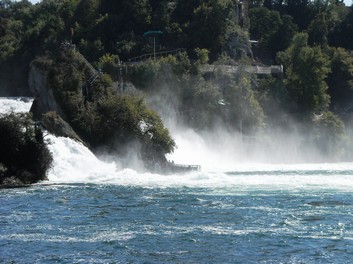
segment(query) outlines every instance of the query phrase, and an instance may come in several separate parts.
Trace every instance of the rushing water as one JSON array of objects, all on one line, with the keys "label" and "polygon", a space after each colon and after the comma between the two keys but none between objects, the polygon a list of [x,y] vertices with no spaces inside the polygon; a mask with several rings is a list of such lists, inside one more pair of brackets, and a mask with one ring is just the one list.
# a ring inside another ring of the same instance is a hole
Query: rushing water
[{"label": "rushing water", "polygon": [[351,263],[353,248],[353,163],[272,165],[260,164],[238,165],[230,170],[226,168],[208,169],[183,175],[162,175],[136,172],[130,169],[122,169],[114,163],[106,163],[99,160],[84,146],[69,139],[47,135],[49,146],[55,157],[54,166],[49,175],[49,180],[26,188],[12,189],[0,189],[0,263]]}]

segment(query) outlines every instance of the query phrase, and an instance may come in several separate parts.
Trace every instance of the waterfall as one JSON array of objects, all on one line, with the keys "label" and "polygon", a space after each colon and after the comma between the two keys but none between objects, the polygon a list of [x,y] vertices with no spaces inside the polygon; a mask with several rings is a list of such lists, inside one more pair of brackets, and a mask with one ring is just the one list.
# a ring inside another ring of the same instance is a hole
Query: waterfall
[{"label": "waterfall", "polygon": [[34,99],[30,97],[4,97],[0,98],[0,113],[5,113],[14,112],[18,113],[23,112],[29,112],[30,109],[32,105]]},{"label": "waterfall", "polygon": [[[203,141],[198,139],[193,133],[190,141],[187,137],[183,138],[180,133],[173,136],[181,143],[178,151],[169,157],[178,161],[200,161],[202,165],[209,163],[209,167],[205,170],[183,174],[162,175],[150,173],[143,173],[120,166],[118,160],[111,162],[106,162],[98,158],[85,146],[81,143],[69,138],[57,137],[46,132],[45,139],[54,158],[54,163],[48,174],[49,184],[64,183],[79,183],[112,184],[124,186],[137,186],[151,188],[179,187],[222,188],[235,190],[239,188],[260,189],[278,189],[282,190],[296,188],[324,188],[333,187],[347,189],[353,188],[353,181],[351,176],[353,172],[353,163],[284,164],[237,164],[235,169],[228,167],[220,160],[215,160],[216,156],[209,156],[210,153],[202,153],[208,150],[203,147]],[[15,112],[28,112],[34,99],[24,97],[12,98],[0,98],[0,113]],[[194,149],[199,155],[193,155]],[[221,164],[218,168],[213,163]]]}]

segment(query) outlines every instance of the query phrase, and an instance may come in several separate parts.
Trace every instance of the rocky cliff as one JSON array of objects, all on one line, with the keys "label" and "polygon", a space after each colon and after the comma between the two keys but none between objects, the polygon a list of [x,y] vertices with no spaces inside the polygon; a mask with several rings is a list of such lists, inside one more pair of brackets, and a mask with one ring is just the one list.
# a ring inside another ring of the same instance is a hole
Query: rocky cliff
[{"label": "rocky cliff", "polygon": [[69,124],[65,121],[66,117],[64,112],[57,101],[54,95],[54,91],[50,85],[49,78],[49,70],[42,67],[33,62],[31,64],[29,76],[29,87],[32,94],[35,98],[32,106],[30,110],[33,114],[33,118],[37,121],[42,125],[44,129],[57,136],[69,137],[78,141],[83,142]]},{"label": "rocky cliff", "polygon": [[49,72],[47,70],[40,67],[35,64],[37,63],[31,63],[30,71],[29,76],[29,87],[32,94],[35,98],[32,107],[30,111],[32,112],[35,119],[41,119],[42,115],[48,112],[55,112],[64,117],[64,114],[61,108],[57,102],[54,96],[53,91],[49,84],[48,77]]}]

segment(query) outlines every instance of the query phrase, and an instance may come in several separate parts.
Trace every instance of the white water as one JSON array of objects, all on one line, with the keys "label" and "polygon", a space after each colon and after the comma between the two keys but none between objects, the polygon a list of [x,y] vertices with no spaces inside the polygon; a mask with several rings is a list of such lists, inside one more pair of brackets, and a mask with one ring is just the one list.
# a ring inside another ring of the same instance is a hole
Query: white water
[{"label": "white water", "polygon": [[196,172],[180,175],[163,175],[147,173],[139,173],[130,169],[126,169],[120,170],[116,164],[102,162],[90,152],[86,147],[79,143],[67,138],[58,138],[50,135],[49,138],[50,143],[49,147],[54,156],[54,166],[49,175],[49,180],[58,183],[106,183],[126,186],[157,187],[195,187],[212,188],[269,189],[281,189],[285,190],[302,189],[331,188],[345,190],[352,190],[353,186],[353,163],[313,164],[292,164],[288,165],[284,164],[280,165],[258,164],[239,164],[239,168],[231,173],[225,173],[227,168],[221,168],[217,171],[204,171]]},{"label": "white water", "polygon": [[0,100],[0,113],[4,113],[15,112],[19,113],[20,112],[29,112],[33,102],[33,98],[27,97],[1,97]]},{"label": "white water", "polygon": [[[335,189],[350,192],[353,188],[353,163],[307,164],[262,164],[230,163],[232,159],[210,151],[200,141],[190,140],[186,135],[179,134],[174,136],[179,144],[178,140],[181,140],[178,151],[168,158],[181,162],[189,163],[196,162],[203,162],[204,167],[202,171],[179,175],[161,175],[149,173],[140,173],[128,168],[122,169],[116,164],[101,161],[87,148],[80,143],[70,139],[51,135],[46,136],[49,147],[54,157],[54,164],[48,175],[49,181],[53,183],[81,183],[114,184],[126,186],[157,187],[178,187],[223,188],[235,190],[257,190],[261,189],[276,190],[327,189]],[[21,112],[30,110],[31,100],[24,101],[16,98],[0,98],[0,113],[5,113],[11,111]],[[193,150],[198,151],[196,156]],[[222,162],[222,158],[228,162]]]}]

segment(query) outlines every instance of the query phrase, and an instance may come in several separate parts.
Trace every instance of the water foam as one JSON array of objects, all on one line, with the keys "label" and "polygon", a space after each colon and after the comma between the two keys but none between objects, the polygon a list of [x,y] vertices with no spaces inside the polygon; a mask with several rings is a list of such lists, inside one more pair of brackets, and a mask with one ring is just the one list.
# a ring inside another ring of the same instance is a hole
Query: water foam
[{"label": "water foam", "polygon": [[18,113],[25,112],[29,112],[30,109],[33,103],[34,98],[28,97],[2,97],[0,100],[0,113],[6,113],[13,112]]},{"label": "water foam", "polygon": [[[236,162],[236,157],[225,158],[215,149],[208,149],[208,145],[194,131],[191,135],[192,140],[181,133],[174,135],[179,146],[177,153],[168,157],[178,162],[188,164],[192,163],[204,165],[202,171],[183,174],[164,175],[149,173],[141,173],[131,169],[120,167],[118,163],[101,161],[84,145],[69,138],[57,137],[50,134],[46,136],[48,146],[54,157],[54,164],[48,175],[50,183],[81,183],[116,184],[126,186],[157,187],[223,188],[229,191],[250,190],[293,190],[298,189],[303,190],[323,188],[328,189],[338,189],[350,192],[353,188],[353,163],[302,164],[249,164]],[[0,112],[5,113],[10,111],[21,112],[28,112],[34,99],[20,97],[22,98],[0,98]],[[219,149],[225,147],[221,145]]]},{"label": "water foam", "polygon": [[84,182],[88,181],[95,182],[100,175],[106,175],[117,170],[114,164],[105,163],[101,161],[86,147],[81,143],[75,141],[69,138],[61,137],[56,137],[50,134],[46,137],[48,144],[48,146],[54,158],[54,164],[48,176],[49,180],[55,182]]},{"label": "water foam", "polygon": [[[52,135],[48,135],[49,147],[54,156],[54,165],[49,174],[49,180],[54,183],[82,183],[115,184],[125,186],[156,187],[180,187],[203,188],[225,188],[229,191],[252,190],[308,190],[325,188],[328,189],[334,188],[348,191],[353,189],[353,163],[315,164],[300,164],[282,165],[256,164],[244,164],[235,171],[228,173],[221,171],[203,171],[184,174],[163,175],[150,173],[140,173],[134,170],[126,168],[122,170],[115,162],[107,163],[100,160],[86,147],[80,143],[68,138],[56,137]],[[287,175],[288,170],[292,173]]]}]

